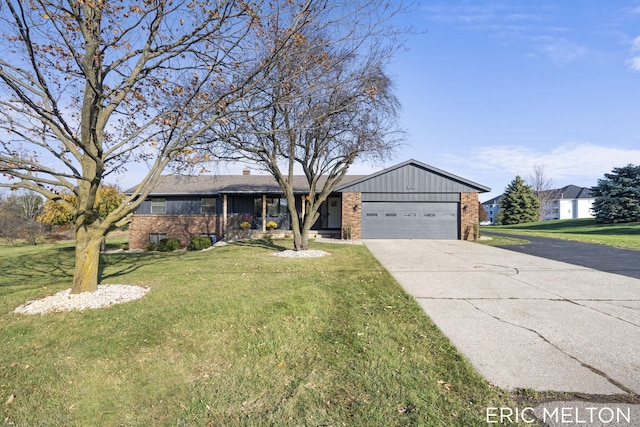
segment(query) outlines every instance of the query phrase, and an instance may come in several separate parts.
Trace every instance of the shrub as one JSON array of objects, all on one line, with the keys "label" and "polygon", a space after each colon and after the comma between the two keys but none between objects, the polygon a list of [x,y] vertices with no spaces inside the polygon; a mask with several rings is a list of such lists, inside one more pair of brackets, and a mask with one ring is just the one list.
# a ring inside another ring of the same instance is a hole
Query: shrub
[{"label": "shrub", "polygon": [[196,251],[205,249],[211,247],[212,243],[210,238],[206,236],[196,236],[192,238],[188,247],[188,250],[192,251]]},{"label": "shrub", "polygon": [[247,221],[245,221],[241,223],[240,226],[243,230],[248,230],[251,226],[251,224]]},{"label": "shrub", "polygon": [[158,244],[158,248],[157,249],[162,252],[167,252],[174,251],[180,248],[180,243],[178,239],[176,238],[164,238],[166,239],[161,239]]},{"label": "shrub", "polygon": [[158,244],[153,242],[151,242],[144,248],[148,251],[157,251],[158,249]]}]

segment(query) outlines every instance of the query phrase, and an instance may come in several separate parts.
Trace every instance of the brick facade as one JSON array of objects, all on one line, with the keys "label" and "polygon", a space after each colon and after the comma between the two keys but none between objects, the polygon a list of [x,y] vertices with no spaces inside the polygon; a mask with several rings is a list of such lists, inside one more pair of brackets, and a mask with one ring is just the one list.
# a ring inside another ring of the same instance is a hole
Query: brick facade
[{"label": "brick facade", "polygon": [[357,192],[344,192],[342,195],[342,239],[351,239],[358,240],[362,238],[362,202],[361,193]]},{"label": "brick facade", "polygon": [[478,193],[460,193],[460,240],[475,240],[479,223],[479,212]]},{"label": "brick facade", "polygon": [[182,247],[188,246],[192,237],[204,234],[215,234],[220,238],[222,234],[222,217],[217,215],[177,215],[135,214],[131,222],[129,232],[129,245],[130,249],[144,249],[149,243],[149,234],[165,234],[167,238],[179,238]]}]

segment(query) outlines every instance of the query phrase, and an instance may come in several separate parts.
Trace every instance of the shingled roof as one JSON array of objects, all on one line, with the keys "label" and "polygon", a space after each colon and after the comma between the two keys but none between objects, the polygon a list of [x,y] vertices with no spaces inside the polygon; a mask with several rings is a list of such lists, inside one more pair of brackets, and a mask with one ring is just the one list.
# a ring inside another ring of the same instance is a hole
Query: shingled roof
[{"label": "shingled roof", "polygon": [[[236,194],[248,194],[281,193],[282,191],[275,178],[269,175],[163,175],[149,195],[152,196],[189,195]],[[309,186],[304,175],[294,176],[294,193],[308,193]],[[359,175],[349,175],[344,177],[341,183],[346,183],[363,178]],[[327,177],[322,177],[318,185],[321,189]],[[135,187],[125,191],[126,195],[134,192]]]},{"label": "shingled roof", "polygon": [[595,197],[590,189],[585,187],[581,187],[573,185],[569,185],[558,189],[549,190],[543,193],[548,193],[552,199],[566,199],[593,198]]}]

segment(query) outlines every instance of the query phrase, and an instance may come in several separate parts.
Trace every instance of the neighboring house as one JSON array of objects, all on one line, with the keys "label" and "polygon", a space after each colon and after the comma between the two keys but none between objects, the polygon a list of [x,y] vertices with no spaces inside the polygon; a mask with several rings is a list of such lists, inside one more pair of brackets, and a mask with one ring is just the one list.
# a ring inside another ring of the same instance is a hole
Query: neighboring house
[{"label": "neighboring house", "polygon": [[[562,188],[544,191],[540,193],[541,203],[541,212],[542,220],[573,219],[594,217],[592,206],[595,198],[589,188],[569,185]],[[492,224],[496,224],[501,200],[504,195],[501,195],[482,203],[488,215],[488,219]]]},{"label": "neighboring house", "polygon": [[562,188],[542,192],[542,219],[546,220],[569,219],[586,218],[595,217],[592,208],[595,199],[590,188],[580,187],[573,185],[569,185]]},{"label": "neighboring house", "polygon": [[[350,239],[373,238],[403,238],[474,239],[474,229],[478,222],[478,193],[489,192],[489,188],[414,160],[410,160],[368,176],[346,176],[320,209],[320,217],[313,227],[315,233]],[[290,221],[286,201],[274,178],[266,175],[252,175],[246,170],[242,175],[228,176],[163,176],[151,193],[133,215],[130,226],[130,245],[132,249],[142,248],[165,237],[177,237],[185,247],[193,236],[206,235],[216,240],[237,235],[241,222],[250,222],[252,231],[265,232],[267,222],[272,221],[278,223],[278,230],[290,230]],[[300,215],[304,215],[303,207],[308,185],[304,176],[295,176],[296,208]]]},{"label": "neighboring house", "polygon": [[500,202],[503,196],[500,195],[482,203],[482,205],[487,213],[487,221],[491,224],[496,224],[497,222],[498,214],[499,210]]}]

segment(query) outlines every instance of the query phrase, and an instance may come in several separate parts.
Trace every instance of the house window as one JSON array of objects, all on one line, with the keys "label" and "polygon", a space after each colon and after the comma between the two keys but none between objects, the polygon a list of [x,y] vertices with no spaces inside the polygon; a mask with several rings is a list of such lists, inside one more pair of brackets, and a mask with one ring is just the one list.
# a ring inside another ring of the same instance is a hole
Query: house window
[{"label": "house window", "polygon": [[166,234],[150,234],[149,237],[149,242],[151,243],[158,244],[160,241],[161,240],[166,238]]},{"label": "house window", "polygon": [[215,244],[217,241],[217,234],[200,234],[200,236],[207,237],[209,237],[211,240],[212,244]]},{"label": "house window", "polygon": [[152,198],[151,201],[151,213],[154,214],[165,214],[166,212],[166,199],[162,198]]},{"label": "house window", "polygon": [[[271,197],[266,197],[266,207],[267,217],[279,217],[288,213],[287,206],[287,202],[285,198]],[[262,214],[262,198],[254,198],[254,211],[256,216],[261,218]]]},{"label": "house window", "polygon": [[201,201],[201,213],[204,214],[216,214],[216,202],[215,198],[202,198]]},{"label": "house window", "polygon": [[286,199],[282,198],[267,198],[266,203],[267,201],[267,217],[278,217],[282,214],[287,213],[287,204]]}]

